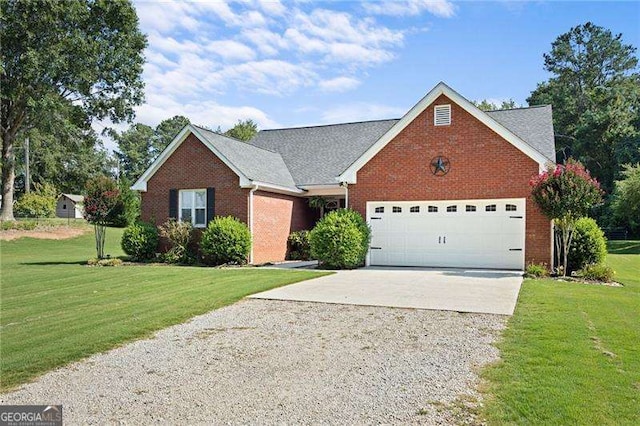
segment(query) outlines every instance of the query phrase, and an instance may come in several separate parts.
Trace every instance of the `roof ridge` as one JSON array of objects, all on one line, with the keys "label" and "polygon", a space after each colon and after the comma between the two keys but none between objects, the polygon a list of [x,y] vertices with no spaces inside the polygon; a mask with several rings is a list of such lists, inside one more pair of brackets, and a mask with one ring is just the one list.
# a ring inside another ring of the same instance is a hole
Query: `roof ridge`
[{"label": "roof ridge", "polygon": [[388,119],[383,119],[367,120],[348,122],[339,123],[323,124],[302,126],[288,127],[279,128],[271,129],[264,129],[258,132],[276,131],[285,130],[290,130],[310,128],[326,127],[335,126],[354,124],[371,123],[375,122],[392,121],[397,121],[401,118],[390,118]]},{"label": "roof ridge", "polygon": [[264,148],[258,146],[254,144],[250,143],[250,141],[245,141],[234,138],[214,131],[197,125],[192,125],[199,130],[203,130],[229,140],[235,142],[247,145],[263,151],[279,155],[281,158],[281,154],[279,152]]},{"label": "roof ridge", "polygon": [[529,109],[542,108],[551,106],[551,104],[543,104],[541,105],[535,105],[523,107],[510,108],[504,109],[498,109],[494,110],[484,111],[485,113],[496,112],[502,112],[516,110],[522,110]]}]

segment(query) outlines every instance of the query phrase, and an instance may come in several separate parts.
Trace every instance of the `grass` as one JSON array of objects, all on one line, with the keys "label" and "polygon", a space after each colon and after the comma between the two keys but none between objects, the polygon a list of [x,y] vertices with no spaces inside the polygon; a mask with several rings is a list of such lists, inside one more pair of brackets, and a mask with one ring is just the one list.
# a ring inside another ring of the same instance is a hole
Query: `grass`
[{"label": "grass", "polygon": [[520,293],[518,305],[499,344],[502,361],[484,370],[487,399],[483,414],[490,424],[560,424],[607,425],[640,424],[640,241],[611,241],[607,263],[616,271],[616,280],[623,283],[625,287],[611,287],[558,282],[551,280],[525,280]]},{"label": "grass", "polygon": [[[192,317],[233,303],[247,295],[322,275],[314,271],[269,270],[256,268],[218,269],[197,267],[155,266],[89,267],[84,265],[88,259],[95,256],[93,233],[89,233],[80,237],[67,240],[39,240],[28,238],[0,242],[0,268],[1,274],[0,297],[0,390],[6,391],[54,368],[115,347],[129,341],[147,336],[158,330],[187,320]],[[114,256],[123,255],[118,243],[123,230],[109,229],[107,233],[106,252]]]}]

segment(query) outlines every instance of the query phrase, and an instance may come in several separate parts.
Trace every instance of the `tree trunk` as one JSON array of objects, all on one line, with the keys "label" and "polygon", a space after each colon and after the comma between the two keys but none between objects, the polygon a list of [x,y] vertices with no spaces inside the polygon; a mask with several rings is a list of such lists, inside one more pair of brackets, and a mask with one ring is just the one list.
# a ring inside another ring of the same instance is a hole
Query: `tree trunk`
[{"label": "tree trunk", "polygon": [[15,165],[14,142],[15,136],[5,131],[2,135],[2,171],[1,176],[2,190],[2,206],[0,210],[0,220],[7,221],[11,221],[15,220],[13,213],[13,203],[15,172]]},{"label": "tree trunk", "polygon": [[97,257],[99,259],[104,259],[104,250],[106,230],[105,226],[101,224],[96,224],[94,225],[96,245]]}]

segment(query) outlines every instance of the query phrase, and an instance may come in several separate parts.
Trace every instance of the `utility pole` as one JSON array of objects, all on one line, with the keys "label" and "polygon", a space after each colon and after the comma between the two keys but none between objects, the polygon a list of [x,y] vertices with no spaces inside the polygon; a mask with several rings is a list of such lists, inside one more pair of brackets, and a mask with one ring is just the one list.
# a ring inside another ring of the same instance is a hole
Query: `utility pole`
[{"label": "utility pole", "polygon": [[28,193],[30,192],[30,167],[29,138],[27,137],[24,144],[25,150],[25,192]]}]

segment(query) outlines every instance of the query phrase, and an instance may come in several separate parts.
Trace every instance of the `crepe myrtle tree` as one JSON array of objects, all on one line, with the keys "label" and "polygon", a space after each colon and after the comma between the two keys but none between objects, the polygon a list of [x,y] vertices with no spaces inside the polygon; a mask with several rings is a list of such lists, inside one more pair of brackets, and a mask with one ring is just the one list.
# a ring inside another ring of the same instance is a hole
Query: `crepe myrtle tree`
[{"label": "crepe myrtle tree", "polygon": [[[601,201],[603,192],[598,181],[592,177],[580,162],[571,159],[564,165],[549,166],[544,172],[531,179],[530,184],[532,188],[532,197],[534,201],[545,215],[552,220],[559,231],[559,242],[562,246],[563,257],[562,261],[563,273],[566,277],[567,272],[568,254],[572,239],[576,221],[582,217],[585,217],[593,206]],[[556,250],[558,257],[560,251]],[[558,240],[555,247],[558,248]]]},{"label": "crepe myrtle tree", "polygon": [[118,185],[114,180],[105,176],[99,176],[87,182],[86,187],[86,193],[84,201],[84,216],[86,220],[94,226],[97,256],[100,260],[105,257],[104,252],[104,248],[106,232],[106,227],[114,223],[124,211],[124,206]]}]

